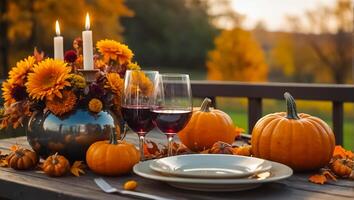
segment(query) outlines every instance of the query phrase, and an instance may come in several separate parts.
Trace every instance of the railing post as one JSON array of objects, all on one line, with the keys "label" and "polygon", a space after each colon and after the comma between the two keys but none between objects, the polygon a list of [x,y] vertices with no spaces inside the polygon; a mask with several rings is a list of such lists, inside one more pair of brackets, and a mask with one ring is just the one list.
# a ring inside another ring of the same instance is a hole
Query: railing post
[{"label": "railing post", "polygon": [[332,112],[333,128],[333,132],[334,130],[336,140],[336,144],[341,145],[343,144],[343,102],[333,101],[332,104],[333,105]]},{"label": "railing post", "polygon": [[248,126],[249,134],[251,134],[254,126],[258,120],[262,117],[262,98],[248,98]]}]

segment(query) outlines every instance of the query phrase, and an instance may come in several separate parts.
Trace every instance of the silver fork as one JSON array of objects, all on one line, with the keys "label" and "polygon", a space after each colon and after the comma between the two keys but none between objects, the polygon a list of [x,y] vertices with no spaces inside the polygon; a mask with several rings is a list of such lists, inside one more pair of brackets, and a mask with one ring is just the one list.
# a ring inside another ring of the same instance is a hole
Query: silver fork
[{"label": "silver fork", "polygon": [[102,178],[95,178],[94,181],[104,192],[109,193],[115,193],[123,195],[131,196],[132,197],[136,197],[144,199],[159,200],[173,200],[171,199],[170,199],[154,195],[148,194],[143,193],[139,192],[124,190],[118,190],[118,189],[113,187]]}]

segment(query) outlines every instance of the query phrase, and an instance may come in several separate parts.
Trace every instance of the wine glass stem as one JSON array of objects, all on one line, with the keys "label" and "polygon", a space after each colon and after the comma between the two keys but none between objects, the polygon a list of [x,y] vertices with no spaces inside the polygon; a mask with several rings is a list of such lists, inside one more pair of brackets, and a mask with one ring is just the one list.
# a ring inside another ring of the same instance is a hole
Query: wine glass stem
[{"label": "wine glass stem", "polygon": [[173,135],[169,135],[167,136],[168,142],[168,156],[173,156]]},{"label": "wine glass stem", "polygon": [[140,156],[140,160],[143,161],[145,160],[144,152],[144,148],[145,138],[143,135],[140,135],[139,138],[139,142]]}]

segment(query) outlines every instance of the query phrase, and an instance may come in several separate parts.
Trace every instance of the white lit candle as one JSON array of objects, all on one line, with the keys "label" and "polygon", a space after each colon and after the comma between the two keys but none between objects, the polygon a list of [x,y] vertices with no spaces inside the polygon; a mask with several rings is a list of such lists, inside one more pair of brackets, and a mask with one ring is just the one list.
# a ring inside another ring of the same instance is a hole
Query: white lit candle
[{"label": "white lit candle", "polygon": [[56,36],[54,38],[54,59],[63,60],[64,60],[64,55],[63,42],[63,38],[64,37],[60,36],[60,28],[58,20],[56,22],[55,28],[56,26]]},{"label": "white lit candle", "polygon": [[84,70],[93,70],[93,50],[92,35],[92,31],[88,29],[90,29],[90,22],[89,15],[87,12],[85,24],[85,28],[86,30],[82,32],[83,44],[83,58]]}]

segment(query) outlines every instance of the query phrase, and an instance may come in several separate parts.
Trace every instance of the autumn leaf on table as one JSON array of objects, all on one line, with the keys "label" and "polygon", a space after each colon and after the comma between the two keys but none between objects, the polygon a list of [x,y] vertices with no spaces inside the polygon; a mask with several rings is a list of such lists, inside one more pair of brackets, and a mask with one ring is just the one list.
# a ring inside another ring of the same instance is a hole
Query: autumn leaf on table
[{"label": "autumn leaf on table", "polygon": [[320,174],[317,174],[310,176],[309,179],[310,182],[318,184],[323,184],[327,182],[327,179],[325,175]]},{"label": "autumn leaf on table", "polygon": [[82,161],[75,161],[71,167],[70,171],[74,176],[79,177],[81,173],[82,174],[85,174],[85,171],[83,170],[85,167],[85,166]]},{"label": "autumn leaf on table", "polygon": [[251,154],[251,145],[246,145],[242,146],[233,148],[233,154],[235,155],[250,156],[251,156],[252,152]]},{"label": "autumn leaf on table", "polygon": [[6,158],[1,158],[0,161],[0,167],[8,167],[8,162]]},{"label": "autumn leaf on table", "polygon": [[333,157],[334,159],[338,158],[347,159],[354,159],[354,153],[351,151],[344,149],[342,146],[338,145],[337,146],[336,145],[333,153]]},{"label": "autumn leaf on table", "polygon": [[146,140],[144,144],[144,155],[149,156],[157,156],[161,153],[159,148],[157,144],[154,142],[150,140]]},{"label": "autumn leaf on table", "polygon": [[338,181],[337,180],[334,174],[329,170],[323,170],[322,172],[322,176],[323,175],[327,178],[325,179],[330,179],[334,181]]}]

